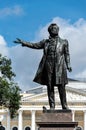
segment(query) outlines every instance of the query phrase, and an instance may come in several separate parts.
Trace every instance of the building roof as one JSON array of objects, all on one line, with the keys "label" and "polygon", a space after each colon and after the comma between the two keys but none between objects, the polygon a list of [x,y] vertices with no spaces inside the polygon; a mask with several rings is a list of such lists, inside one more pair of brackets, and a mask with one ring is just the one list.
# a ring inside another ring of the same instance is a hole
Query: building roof
[{"label": "building roof", "polygon": [[[86,87],[86,82],[85,84],[82,82],[74,81],[70,81],[72,82],[68,82],[70,83],[66,85],[67,100],[69,102],[73,102],[71,103],[76,102],[82,102],[86,103],[86,92],[82,89],[80,88]],[[46,102],[48,102],[47,91],[46,86],[39,86],[38,87],[28,90],[27,95],[27,96],[22,97],[22,102],[29,102],[27,103],[33,102],[37,103],[38,102],[43,102],[41,103]],[[56,100],[56,101],[60,102],[59,97],[58,90],[56,86],[55,88],[55,92],[56,98],[55,96]]]}]

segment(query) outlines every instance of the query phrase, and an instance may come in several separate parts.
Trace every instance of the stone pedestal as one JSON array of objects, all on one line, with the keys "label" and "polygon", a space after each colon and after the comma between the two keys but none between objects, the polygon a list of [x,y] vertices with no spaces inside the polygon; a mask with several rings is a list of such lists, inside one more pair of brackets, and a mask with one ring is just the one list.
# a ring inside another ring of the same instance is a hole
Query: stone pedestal
[{"label": "stone pedestal", "polygon": [[40,122],[36,122],[39,127],[39,130],[74,130],[74,128],[79,124],[76,122],[72,122],[72,114],[71,110],[47,110],[45,113],[44,111],[41,117],[41,121]]}]

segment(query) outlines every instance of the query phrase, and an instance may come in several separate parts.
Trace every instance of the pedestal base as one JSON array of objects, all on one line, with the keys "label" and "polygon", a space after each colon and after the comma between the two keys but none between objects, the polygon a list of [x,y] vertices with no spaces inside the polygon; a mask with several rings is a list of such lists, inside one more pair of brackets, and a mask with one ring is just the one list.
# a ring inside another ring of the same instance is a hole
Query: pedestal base
[{"label": "pedestal base", "polygon": [[40,122],[36,122],[39,127],[39,130],[74,130],[74,128],[79,124],[76,122],[72,122],[72,114],[71,110],[47,110],[47,111],[43,113],[41,117],[41,121]]}]

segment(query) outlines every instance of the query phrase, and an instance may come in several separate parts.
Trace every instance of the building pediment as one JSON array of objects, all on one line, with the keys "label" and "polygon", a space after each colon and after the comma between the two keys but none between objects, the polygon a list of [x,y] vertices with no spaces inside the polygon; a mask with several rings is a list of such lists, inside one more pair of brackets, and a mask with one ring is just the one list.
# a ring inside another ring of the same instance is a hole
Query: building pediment
[{"label": "building pediment", "polygon": [[[86,102],[86,93],[83,91],[73,88],[71,88],[67,86],[66,89],[67,101],[70,102]],[[25,102],[48,102],[47,91],[46,90],[42,92],[35,94],[37,93],[33,93],[30,97],[30,95],[22,98],[22,101]],[[59,88],[55,87],[55,99],[58,103],[60,101],[59,96],[58,89]]]}]

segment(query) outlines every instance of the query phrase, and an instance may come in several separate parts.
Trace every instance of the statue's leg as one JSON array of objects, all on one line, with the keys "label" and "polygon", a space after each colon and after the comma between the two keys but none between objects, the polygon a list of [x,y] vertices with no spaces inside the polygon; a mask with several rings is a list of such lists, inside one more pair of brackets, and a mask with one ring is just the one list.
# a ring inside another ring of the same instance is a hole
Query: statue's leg
[{"label": "statue's leg", "polygon": [[55,109],[55,104],[54,91],[54,87],[48,86],[47,87],[47,91],[49,103],[50,109]]},{"label": "statue's leg", "polygon": [[68,109],[67,104],[66,97],[66,93],[65,86],[63,85],[59,85],[58,88],[60,99],[62,107],[62,109]]},{"label": "statue's leg", "polygon": [[46,75],[45,75],[47,79],[47,92],[48,98],[50,109],[54,109],[55,108],[55,104],[54,91],[54,77],[53,79],[54,73],[54,62],[53,64],[54,60],[53,62],[52,58],[48,60],[47,59],[45,66],[46,64]]}]

